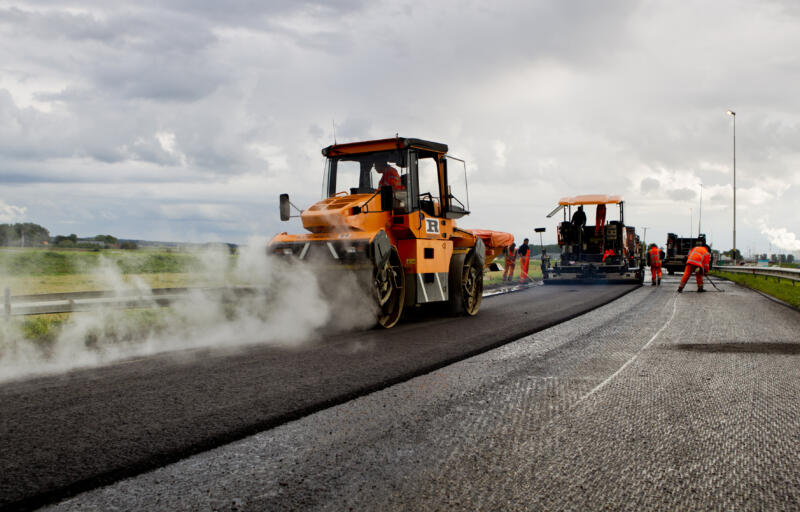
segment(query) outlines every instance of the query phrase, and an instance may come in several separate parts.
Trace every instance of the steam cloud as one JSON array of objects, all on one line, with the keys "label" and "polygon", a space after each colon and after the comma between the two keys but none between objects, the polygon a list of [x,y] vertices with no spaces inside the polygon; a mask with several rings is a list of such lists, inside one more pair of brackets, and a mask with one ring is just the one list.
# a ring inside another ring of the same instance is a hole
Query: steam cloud
[{"label": "steam cloud", "polygon": [[[365,288],[348,272],[339,272],[323,293],[317,271],[313,266],[290,265],[265,255],[266,239],[252,237],[246,247],[241,247],[235,266],[231,269],[227,248],[205,250],[198,254],[206,273],[225,277],[226,285],[234,283],[258,288],[255,293],[214,295],[194,290],[187,299],[176,302],[165,308],[153,308],[132,316],[128,310],[102,309],[91,312],[72,314],[51,343],[38,344],[22,337],[19,316],[0,322],[0,381],[47,373],[57,373],[77,368],[103,365],[126,359],[173,351],[201,348],[232,348],[258,344],[294,348],[317,338],[320,334],[371,326],[375,320],[374,303]],[[103,258],[93,273],[111,291],[136,289],[144,296],[152,296],[150,287],[140,279],[134,278],[126,282],[115,264]]]},{"label": "steam cloud", "polygon": [[761,229],[762,233],[767,236],[771,244],[785,250],[794,251],[800,251],[800,240],[794,233],[789,231],[785,228],[769,228],[766,224],[762,224]]}]

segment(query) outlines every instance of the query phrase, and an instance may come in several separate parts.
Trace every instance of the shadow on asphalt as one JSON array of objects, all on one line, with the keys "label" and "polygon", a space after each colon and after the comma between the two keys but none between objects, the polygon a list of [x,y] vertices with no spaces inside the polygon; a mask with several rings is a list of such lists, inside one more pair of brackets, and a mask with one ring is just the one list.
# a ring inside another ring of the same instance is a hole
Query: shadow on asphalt
[{"label": "shadow on asphalt", "polygon": [[692,352],[723,353],[742,353],[765,354],[800,355],[800,343],[794,342],[777,343],[775,342],[753,342],[751,343],[686,343],[671,345],[663,347],[672,350],[676,350]]}]

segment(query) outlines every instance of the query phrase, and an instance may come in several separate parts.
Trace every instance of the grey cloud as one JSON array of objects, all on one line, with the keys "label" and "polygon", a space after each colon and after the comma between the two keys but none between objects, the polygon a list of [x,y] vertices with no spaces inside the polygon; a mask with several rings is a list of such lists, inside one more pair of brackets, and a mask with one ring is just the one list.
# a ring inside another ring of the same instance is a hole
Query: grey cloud
[{"label": "grey cloud", "polygon": [[651,178],[646,178],[641,181],[640,189],[642,193],[646,194],[652,191],[658,190],[660,187],[660,183],[657,179]]},{"label": "grey cloud", "polygon": [[669,198],[675,201],[692,201],[696,199],[698,195],[695,191],[687,188],[681,188],[679,189],[673,189],[668,191],[667,194]]}]

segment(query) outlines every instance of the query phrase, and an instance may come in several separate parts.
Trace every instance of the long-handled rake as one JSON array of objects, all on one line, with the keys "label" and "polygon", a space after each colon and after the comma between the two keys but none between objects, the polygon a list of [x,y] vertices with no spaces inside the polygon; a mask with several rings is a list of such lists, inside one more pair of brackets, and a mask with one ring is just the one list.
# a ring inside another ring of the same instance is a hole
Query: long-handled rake
[{"label": "long-handled rake", "polygon": [[711,279],[709,275],[707,275],[706,274],[705,279],[707,279],[718,292],[725,292],[725,290],[718,287],[717,286]]}]

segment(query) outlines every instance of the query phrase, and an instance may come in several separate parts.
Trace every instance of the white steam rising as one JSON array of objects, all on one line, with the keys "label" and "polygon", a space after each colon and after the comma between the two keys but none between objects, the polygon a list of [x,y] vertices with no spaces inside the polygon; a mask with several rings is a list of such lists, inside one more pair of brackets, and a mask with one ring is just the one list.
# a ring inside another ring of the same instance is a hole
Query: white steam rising
[{"label": "white steam rising", "polygon": [[[76,313],[63,325],[55,339],[47,343],[36,343],[22,337],[20,316],[0,322],[0,381],[38,374],[62,372],[81,367],[96,366],[131,358],[196,348],[231,348],[260,344],[292,348],[315,339],[320,333],[367,327],[375,323],[374,303],[363,286],[359,286],[354,276],[343,272],[338,274],[332,286],[327,286],[324,295],[318,283],[318,274],[313,267],[293,265],[265,256],[266,239],[253,238],[241,250],[232,267],[227,248],[205,250],[197,255],[206,273],[219,276],[221,281],[257,288],[255,292],[210,294],[197,289],[185,300],[178,301],[165,308],[154,308],[132,312],[118,309],[103,309],[87,313]],[[144,296],[152,297],[150,287],[143,281],[134,277],[126,282],[115,264],[102,258],[94,273],[106,290],[137,290]]]},{"label": "white steam rising", "polygon": [[761,224],[761,232],[768,237],[771,244],[784,250],[793,251],[800,251],[800,240],[794,233],[789,231],[785,228],[772,228],[763,223]]}]

